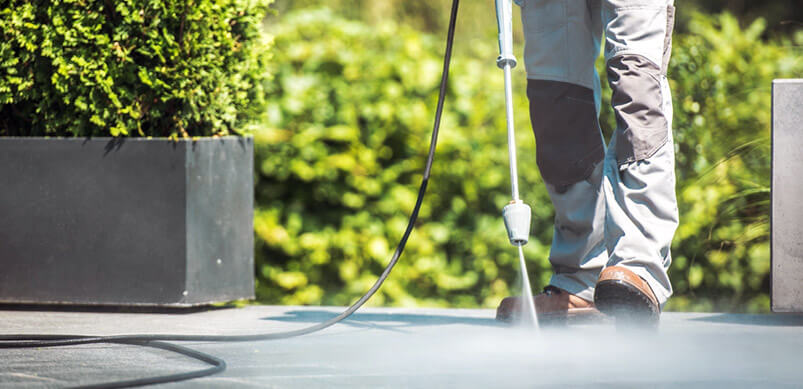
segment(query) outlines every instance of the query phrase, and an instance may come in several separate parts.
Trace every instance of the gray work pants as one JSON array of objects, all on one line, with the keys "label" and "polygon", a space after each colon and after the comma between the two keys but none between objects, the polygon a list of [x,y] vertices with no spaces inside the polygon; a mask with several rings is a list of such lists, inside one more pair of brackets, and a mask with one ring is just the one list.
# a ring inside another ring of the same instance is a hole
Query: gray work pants
[{"label": "gray work pants", "polygon": [[[625,266],[646,280],[663,306],[673,291],[667,273],[671,260],[670,245],[678,223],[674,168],[674,148],[671,131],[672,107],[666,72],[670,52],[674,11],[673,0],[515,0],[521,7],[526,40],[524,58],[527,74],[532,125],[536,139],[536,160],[556,211],[554,235],[549,259],[555,271],[550,283],[590,301],[599,274],[605,266]],[[617,127],[610,143],[606,149],[599,127],[600,80],[593,65],[599,54],[603,31],[605,38],[604,54]]]}]

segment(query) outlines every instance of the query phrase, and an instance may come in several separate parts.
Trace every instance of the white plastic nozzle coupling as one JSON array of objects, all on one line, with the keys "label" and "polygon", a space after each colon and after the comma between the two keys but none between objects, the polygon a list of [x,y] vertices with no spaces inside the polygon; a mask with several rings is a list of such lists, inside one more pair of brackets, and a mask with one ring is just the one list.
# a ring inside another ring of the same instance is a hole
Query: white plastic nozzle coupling
[{"label": "white plastic nozzle coupling", "polygon": [[520,201],[508,204],[504,207],[502,212],[505,225],[508,232],[510,243],[517,246],[526,244],[530,235],[531,217],[531,208],[527,205]]}]

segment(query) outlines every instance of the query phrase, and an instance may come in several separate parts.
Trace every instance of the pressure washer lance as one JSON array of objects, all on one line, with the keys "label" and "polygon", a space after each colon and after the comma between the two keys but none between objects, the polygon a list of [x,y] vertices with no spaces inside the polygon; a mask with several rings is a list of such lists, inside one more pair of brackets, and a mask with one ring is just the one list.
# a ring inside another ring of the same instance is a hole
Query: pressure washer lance
[{"label": "pressure washer lance", "polygon": [[511,244],[518,248],[522,288],[522,297],[523,311],[528,314],[520,316],[522,321],[528,321],[534,328],[538,326],[535,309],[523,252],[523,247],[528,241],[531,223],[531,208],[519,198],[516,147],[514,124],[512,92],[511,69],[515,67],[517,63],[512,51],[512,5],[511,0],[495,0],[496,12],[498,29],[499,55],[496,61],[498,67],[502,69],[504,73],[505,98],[507,130],[511,185],[512,201],[503,208],[502,214]]}]

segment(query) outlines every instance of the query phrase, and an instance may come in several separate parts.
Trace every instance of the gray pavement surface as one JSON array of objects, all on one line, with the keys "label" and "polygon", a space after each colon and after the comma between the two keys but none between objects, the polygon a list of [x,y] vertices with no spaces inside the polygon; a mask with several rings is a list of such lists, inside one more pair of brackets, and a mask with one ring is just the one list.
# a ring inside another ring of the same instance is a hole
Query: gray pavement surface
[{"label": "gray pavement surface", "polygon": [[[246,343],[186,342],[181,344],[224,358],[229,366],[224,374],[168,385],[162,387],[191,388],[217,388],[444,387],[514,388],[535,387],[730,388],[803,387],[803,315],[764,315],[664,313],[659,330],[652,332],[624,332],[607,322],[541,329],[538,333],[496,323],[493,310],[368,308],[358,311],[350,320],[318,333],[292,339]],[[243,308],[217,309],[187,313],[130,313],[87,311],[41,311],[4,307],[0,312],[0,332],[7,334],[71,334],[104,335],[146,333],[207,334],[246,334],[294,329],[320,322],[340,312],[340,308],[323,307],[251,306]],[[201,369],[207,365],[170,352],[134,346],[100,344],[53,348],[0,350],[0,387],[58,388]]]}]

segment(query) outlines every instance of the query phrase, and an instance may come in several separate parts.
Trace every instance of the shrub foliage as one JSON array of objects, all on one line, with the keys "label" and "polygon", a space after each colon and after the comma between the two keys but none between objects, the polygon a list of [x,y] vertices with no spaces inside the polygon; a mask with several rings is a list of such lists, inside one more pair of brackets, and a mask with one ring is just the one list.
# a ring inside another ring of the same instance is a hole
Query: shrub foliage
[{"label": "shrub foliage", "polygon": [[199,0],[177,1],[127,0],[67,0],[41,1],[12,0],[5,2],[0,15],[0,136],[161,136],[180,137],[238,133],[264,109],[264,91],[268,78],[265,68],[269,59],[270,41],[261,29],[261,23],[268,8],[269,0]]},{"label": "shrub foliage", "polygon": [[681,220],[673,245],[674,262],[669,273],[678,294],[670,307],[687,310],[765,311],[769,309],[769,278],[770,260],[769,227],[771,96],[772,80],[776,78],[799,78],[803,73],[803,30],[790,40],[766,41],[761,39],[765,28],[764,20],[759,19],[744,27],[729,13],[713,17],[697,14],[692,17],[688,26],[690,33],[677,37],[670,76],[674,103],[674,123],[677,152],[678,195]]},{"label": "shrub foliage", "polygon": [[[284,16],[276,34],[275,89],[270,93],[266,128],[254,132],[257,157],[257,205],[255,224],[257,237],[258,297],[267,302],[301,304],[346,304],[369,287],[387,261],[403,231],[415,199],[428,146],[441,67],[442,37],[433,37],[387,23],[377,28],[341,19],[326,11],[304,12]],[[515,277],[514,252],[508,244],[500,216],[501,207],[509,201],[506,143],[501,72],[496,69],[493,48],[482,46],[471,55],[454,59],[437,154],[425,204],[402,259],[372,304],[464,306],[492,305],[506,294]],[[543,191],[524,190],[528,203],[535,204],[538,240],[526,247],[529,258],[544,258],[548,249],[538,242],[549,240],[551,211]],[[523,129],[520,141],[529,164],[534,162],[532,135]],[[523,169],[523,188],[535,188],[538,182],[536,169]],[[544,260],[533,266],[538,273],[546,276]],[[521,114],[519,128],[524,129],[528,119]],[[527,104],[520,94],[517,106]]]},{"label": "shrub foliage", "polygon": [[[264,302],[300,304],[348,304],[373,283],[401,236],[419,184],[431,128],[444,37],[434,37],[388,23],[378,23],[373,27],[339,18],[326,10],[284,15],[276,33],[275,82],[268,95],[269,105],[264,128],[255,131],[258,210],[255,217],[258,296]],[[676,36],[670,75],[674,95],[681,225],[673,246],[675,260],[670,273],[677,291],[668,308],[695,309],[766,310],[769,262],[768,219],[770,84],[773,78],[798,75],[803,71],[800,54],[789,48],[791,42],[761,42],[762,21],[742,29],[733,17],[724,14],[715,18],[697,15],[690,26],[694,34]],[[417,226],[395,271],[371,304],[476,307],[493,307],[507,294],[516,293],[516,253],[508,243],[499,210],[509,201],[509,188],[501,74],[494,65],[495,40],[460,42],[461,49],[453,61],[442,131],[427,199]],[[552,234],[553,209],[537,172],[524,92],[515,94],[522,195],[534,211],[533,239],[525,248],[535,289],[545,286],[551,271],[546,259]],[[515,90],[524,91],[524,72],[517,68]],[[605,110],[602,119],[608,135],[613,121],[612,112]]]}]

